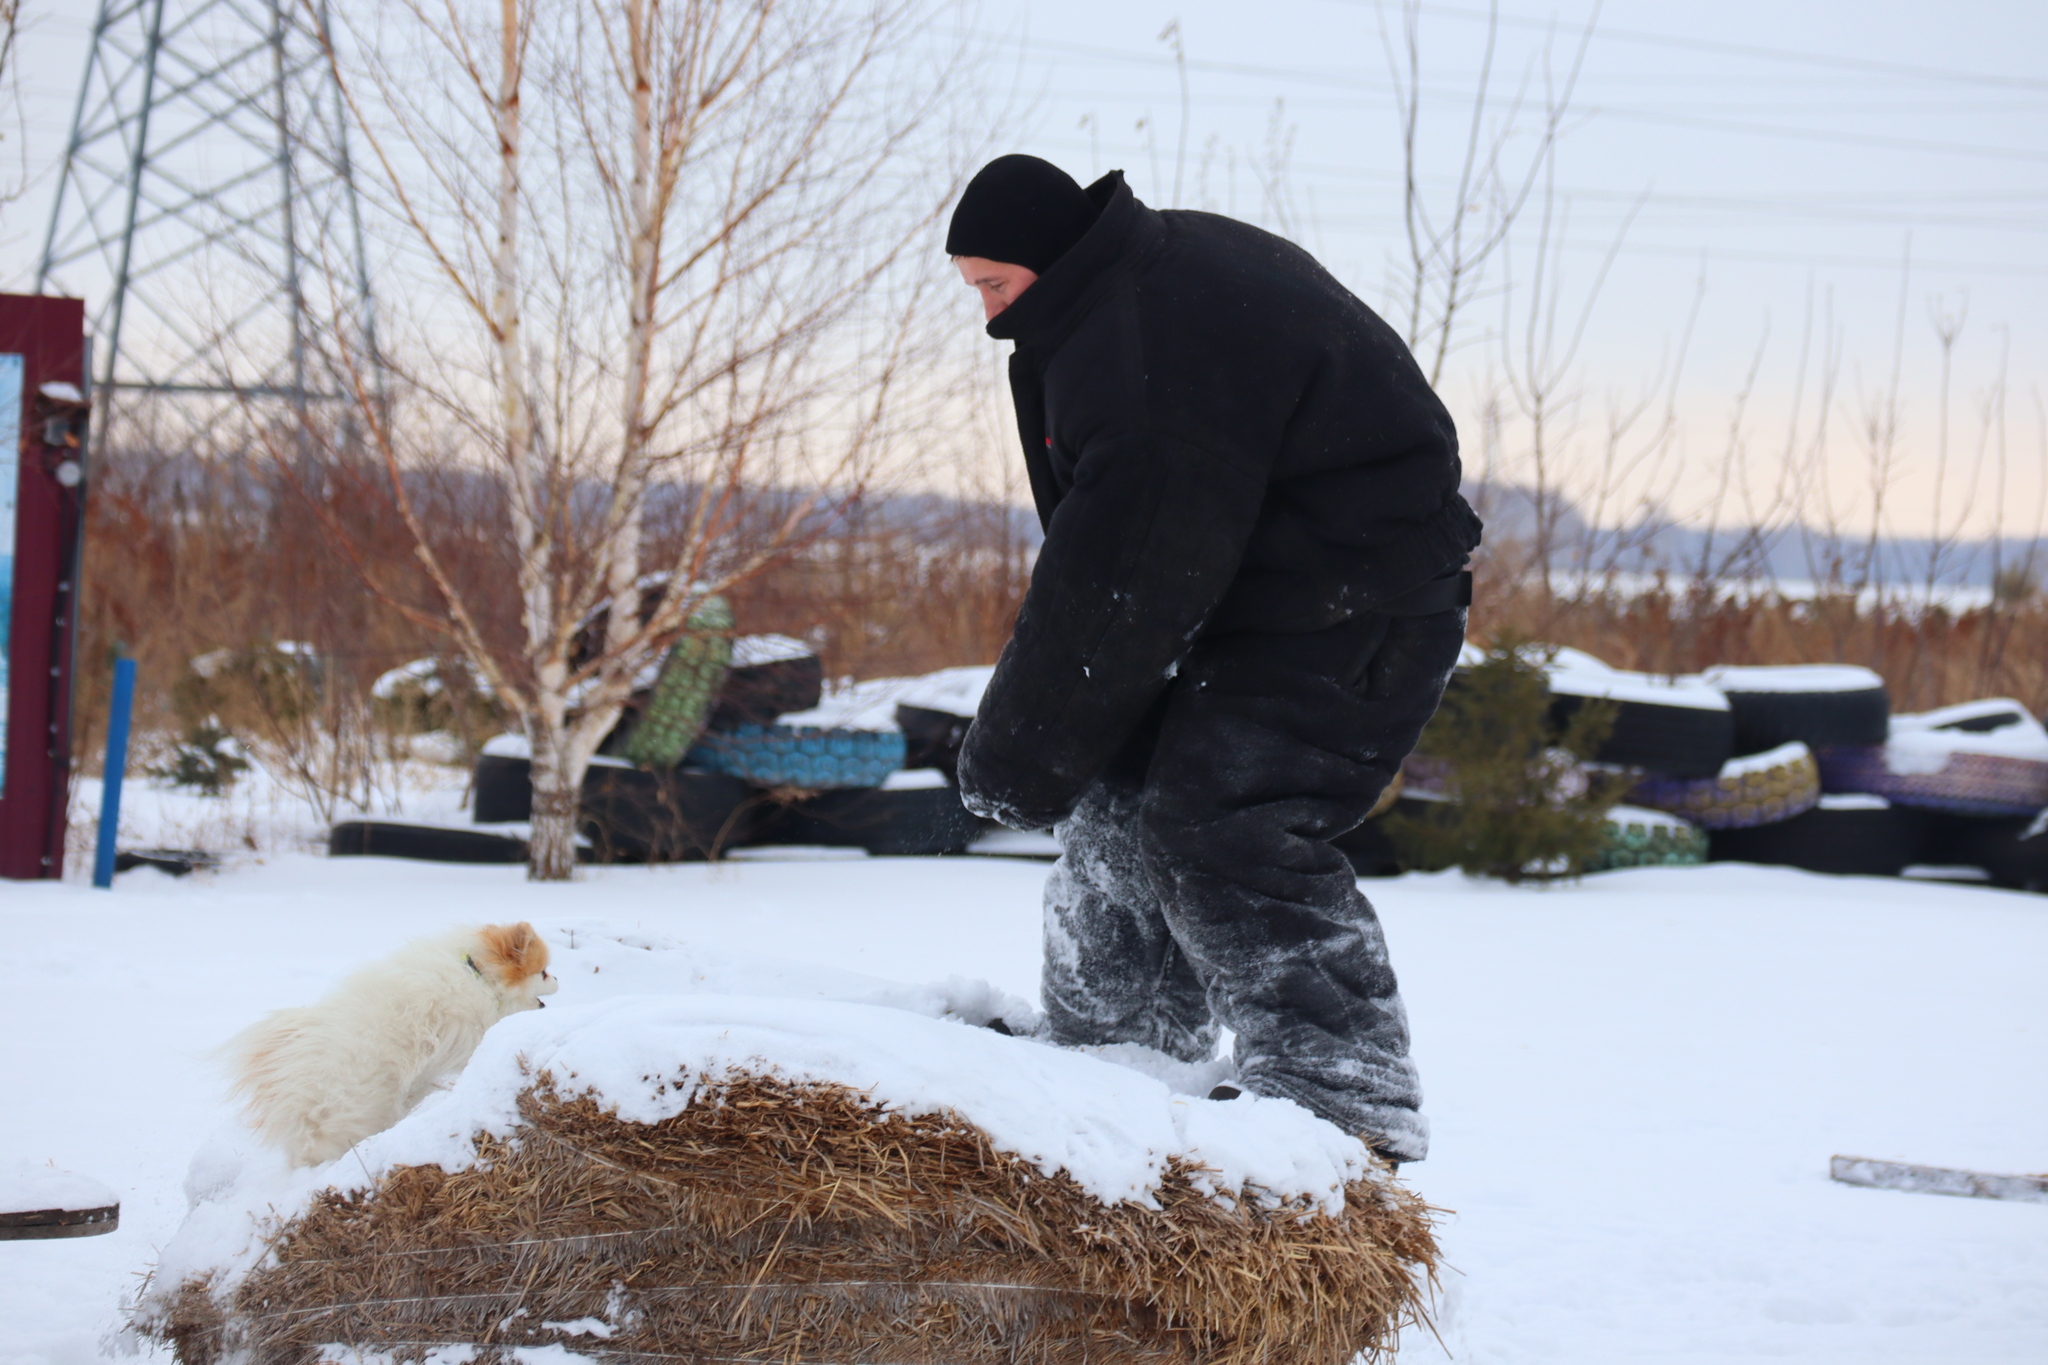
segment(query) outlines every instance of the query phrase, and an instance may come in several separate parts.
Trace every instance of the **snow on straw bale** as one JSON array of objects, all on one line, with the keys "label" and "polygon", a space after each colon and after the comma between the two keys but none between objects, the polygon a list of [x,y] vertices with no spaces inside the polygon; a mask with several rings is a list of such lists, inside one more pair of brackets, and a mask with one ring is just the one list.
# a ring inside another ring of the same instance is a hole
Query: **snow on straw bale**
[{"label": "snow on straw bale", "polygon": [[[180,1359],[210,1361],[237,1342],[300,1342],[290,1315],[327,1315],[359,1345],[429,1328],[453,1342],[501,1286],[506,1230],[553,1226],[536,1246],[604,1239],[631,1265],[663,1265],[666,1290],[632,1282],[646,1308],[633,1331],[706,1349],[781,1351],[776,1304],[789,1299],[838,1347],[996,1359],[1025,1346],[1049,1359],[1172,1359],[1261,1360],[1292,1332],[1330,1362],[1380,1348],[1415,1313],[1434,1258],[1427,1208],[1384,1178],[1361,1142],[1282,1099],[1196,1100],[1115,1061],[881,1005],[763,996],[635,996],[517,1016],[495,1026],[456,1083],[330,1166],[293,1177],[259,1156],[195,1164],[192,1217],[164,1253],[141,1318],[146,1334],[201,1342]],[[548,1253],[529,1281],[535,1309],[564,1320],[602,1306],[610,1270]],[[705,1307],[772,1263],[782,1266],[762,1299]],[[804,1229],[785,1251],[753,1246],[763,1225]],[[1270,1280],[1264,1303],[1244,1305],[1240,1278]],[[1133,1335],[1127,1351],[1101,1349],[1103,1331]],[[847,1257],[869,1268],[848,1279]]]}]

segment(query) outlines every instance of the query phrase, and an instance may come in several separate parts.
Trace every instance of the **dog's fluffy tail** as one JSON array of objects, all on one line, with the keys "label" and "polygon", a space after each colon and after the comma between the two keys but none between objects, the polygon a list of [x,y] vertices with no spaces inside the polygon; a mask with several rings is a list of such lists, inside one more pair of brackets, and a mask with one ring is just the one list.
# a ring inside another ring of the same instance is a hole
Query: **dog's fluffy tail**
[{"label": "dog's fluffy tail", "polygon": [[313,1010],[301,1007],[278,1010],[235,1035],[215,1053],[232,1077],[231,1094],[241,1102],[244,1120],[267,1144],[283,1152],[294,1165],[307,1166],[330,1160],[346,1149],[346,1144],[336,1147],[330,1120],[323,1112],[322,1094],[307,1081],[319,1072]]}]

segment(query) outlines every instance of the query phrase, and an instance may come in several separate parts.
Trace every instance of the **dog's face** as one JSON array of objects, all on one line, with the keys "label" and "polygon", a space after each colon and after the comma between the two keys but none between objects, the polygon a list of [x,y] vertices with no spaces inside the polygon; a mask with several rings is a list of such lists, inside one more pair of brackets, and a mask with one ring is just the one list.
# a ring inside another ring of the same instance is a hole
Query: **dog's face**
[{"label": "dog's face", "polygon": [[475,958],[479,971],[499,995],[506,1013],[545,1007],[540,997],[554,993],[560,984],[546,969],[550,959],[549,948],[528,922],[511,925],[487,925],[478,931],[480,951]]}]

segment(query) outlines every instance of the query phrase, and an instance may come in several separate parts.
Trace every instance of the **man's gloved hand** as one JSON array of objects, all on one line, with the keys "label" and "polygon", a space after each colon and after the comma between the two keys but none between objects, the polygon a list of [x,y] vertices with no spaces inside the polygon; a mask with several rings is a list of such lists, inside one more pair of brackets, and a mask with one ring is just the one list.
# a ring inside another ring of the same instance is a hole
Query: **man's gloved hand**
[{"label": "man's gloved hand", "polygon": [[1040,775],[1015,771],[1015,765],[1007,764],[992,751],[995,747],[987,730],[977,720],[965,737],[957,768],[957,785],[963,805],[977,817],[995,820],[1009,828],[1022,831],[1049,829],[1070,814],[1076,801],[1046,794],[1033,796],[1031,778]]}]

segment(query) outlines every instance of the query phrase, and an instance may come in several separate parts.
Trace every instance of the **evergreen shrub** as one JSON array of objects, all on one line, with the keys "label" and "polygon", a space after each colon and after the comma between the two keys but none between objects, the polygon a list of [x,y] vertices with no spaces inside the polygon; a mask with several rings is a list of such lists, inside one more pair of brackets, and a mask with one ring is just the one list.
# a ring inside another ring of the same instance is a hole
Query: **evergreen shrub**
[{"label": "evergreen shrub", "polygon": [[1410,804],[1384,821],[1404,867],[1419,871],[1451,867],[1512,882],[1579,875],[1600,855],[1606,838],[1606,814],[1628,788],[1632,774],[1591,771],[1583,766],[1612,732],[1617,708],[1611,702],[1593,701],[1577,708],[1561,729],[1553,724],[1545,667],[1555,650],[1506,635],[1495,638],[1478,664],[1457,671],[1416,752],[1446,773],[1445,800]]}]

